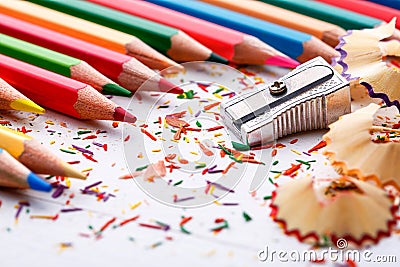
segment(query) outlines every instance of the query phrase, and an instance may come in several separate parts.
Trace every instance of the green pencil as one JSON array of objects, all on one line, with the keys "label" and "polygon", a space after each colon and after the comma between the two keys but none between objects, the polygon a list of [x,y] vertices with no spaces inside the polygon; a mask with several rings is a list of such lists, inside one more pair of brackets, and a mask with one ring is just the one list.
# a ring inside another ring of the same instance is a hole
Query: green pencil
[{"label": "green pencil", "polygon": [[314,1],[308,0],[260,0],[263,2],[277,6],[289,10],[309,16],[318,19],[335,24],[347,30],[354,29],[372,28],[379,25],[383,23],[383,21],[378,19],[363,15],[340,8]]},{"label": "green pencil", "polygon": [[123,96],[132,96],[131,92],[118,85],[99,72],[84,61],[29,43],[0,33],[0,53],[42,68],[82,82],[92,86],[102,93]]},{"label": "green pencil", "polygon": [[92,3],[85,1],[54,1],[32,0],[31,2],[50,8],[87,20],[130,34],[134,35],[155,49],[177,61],[202,61],[204,60],[222,63],[227,63],[226,59],[216,54],[180,30],[141,18]]}]

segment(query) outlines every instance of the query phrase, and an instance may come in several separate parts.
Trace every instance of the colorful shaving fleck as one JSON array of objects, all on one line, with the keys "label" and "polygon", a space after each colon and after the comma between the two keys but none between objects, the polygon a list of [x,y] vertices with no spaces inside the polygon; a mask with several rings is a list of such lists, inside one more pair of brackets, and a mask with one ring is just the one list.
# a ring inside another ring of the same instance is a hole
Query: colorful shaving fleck
[{"label": "colorful shaving fleck", "polygon": [[147,136],[154,141],[158,141],[156,140],[158,139],[149,132],[145,129],[143,128],[141,128],[141,132],[145,134]]},{"label": "colorful shaving fleck", "polygon": [[243,144],[236,142],[232,141],[231,143],[232,143],[233,148],[239,151],[246,151],[250,150],[250,146],[247,144]]},{"label": "colorful shaving fleck", "polygon": [[216,234],[220,232],[224,229],[225,229],[229,228],[229,224],[228,223],[225,219],[221,218],[216,218],[214,222],[219,224],[221,224],[211,229],[211,231],[215,234]]},{"label": "colorful shaving fleck", "polygon": [[57,189],[55,190],[54,191],[51,197],[53,198],[57,198],[61,196],[64,192],[64,190],[68,188],[68,187],[58,182],[57,183],[53,183],[52,186]]},{"label": "colorful shaving fleck", "polygon": [[61,209],[60,212],[63,213],[74,212],[78,211],[82,211],[84,209],[80,208],[69,208],[67,209]]},{"label": "colorful shaving fleck", "polygon": [[248,222],[252,220],[252,218],[250,216],[250,215],[243,211],[242,216],[243,214],[243,217],[247,223]]},{"label": "colorful shaving fleck", "polygon": [[99,191],[97,187],[95,187],[99,185],[103,182],[101,181],[99,181],[95,183],[85,187],[84,189],[80,189],[81,193],[84,194],[88,195],[92,195],[96,197],[98,201],[102,201],[105,202],[111,197],[115,197],[115,195],[113,194]]},{"label": "colorful shaving fleck", "polygon": [[189,217],[182,217],[182,219],[179,225],[181,231],[186,234],[191,234],[191,231],[190,233],[187,229],[186,231],[185,224],[192,220],[192,216]]},{"label": "colorful shaving fleck", "polygon": [[75,145],[72,145],[73,148],[83,153],[84,153],[88,154],[93,155],[93,152],[84,148],[79,147]]},{"label": "colorful shaving fleck", "polygon": [[15,223],[17,223],[22,210],[25,207],[29,207],[30,205],[31,204],[27,201],[20,201],[19,201],[17,206],[16,204],[17,211],[15,215]]},{"label": "colorful shaving fleck", "polygon": [[93,162],[97,162],[95,163],[99,162],[91,156],[89,155],[87,155],[84,153],[81,154],[87,159]]},{"label": "colorful shaving fleck", "polygon": [[131,206],[130,207],[131,210],[133,210],[140,206],[142,203],[141,201],[140,201],[136,203]]},{"label": "colorful shaving fleck", "polygon": [[291,164],[291,167],[284,171],[282,174],[286,176],[289,176],[293,174],[298,170],[299,170],[302,164],[301,163],[299,164]]},{"label": "colorful shaving fleck", "polygon": [[321,141],[316,145],[310,149],[309,148],[308,153],[310,153],[316,151],[317,151],[322,148],[326,146],[327,145],[326,141],[323,140]]},{"label": "colorful shaving fleck", "polygon": [[182,202],[192,200],[196,198],[193,196],[182,198],[178,198],[178,196],[177,195],[173,195],[173,199],[174,203]]},{"label": "colorful shaving fleck", "polygon": [[45,219],[52,220],[54,221],[58,219],[59,215],[57,214],[53,215],[32,215],[31,214],[30,219]]},{"label": "colorful shaving fleck", "polygon": [[72,154],[76,154],[76,152],[75,151],[67,150],[69,149],[64,149],[60,148],[60,152],[61,151],[65,153]]},{"label": "colorful shaving fleck", "polygon": [[218,183],[212,182],[207,180],[207,182],[206,180],[207,184],[214,186],[219,189],[223,191],[226,191],[230,193],[234,193],[236,192],[232,189],[226,187]]},{"label": "colorful shaving fleck", "polygon": [[118,224],[119,225],[114,227],[121,227],[129,223],[137,220],[140,216],[138,215],[136,216],[135,216],[131,218],[124,220]]},{"label": "colorful shaving fleck", "polygon": [[164,227],[160,225],[155,225],[144,223],[139,223],[139,226],[143,227],[148,228],[154,229],[167,231],[169,228],[166,230],[165,227]]},{"label": "colorful shaving fleck", "polygon": [[214,102],[214,103],[204,106],[203,110],[207,111],[211,109],[220,105],[220,102]]}]

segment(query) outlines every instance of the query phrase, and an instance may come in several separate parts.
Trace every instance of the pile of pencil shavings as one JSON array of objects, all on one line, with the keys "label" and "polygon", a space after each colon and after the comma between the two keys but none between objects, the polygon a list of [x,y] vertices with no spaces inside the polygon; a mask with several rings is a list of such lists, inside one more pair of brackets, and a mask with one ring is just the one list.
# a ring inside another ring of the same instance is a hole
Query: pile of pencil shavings
[{"label": "pile of pencil shavings", "polygon": [[399,114],[389,114],[389,108],[382,108],[374,103],[366,107],[344,116],[336,122],[330,125],[330,130],[323,138],[327,145],[322,153],[329,158],[331,164],[341,176],[337,178],[318,178],[306,177],[291,181],[278,188],[273,194],[271,205],[271,216],[273,220],[281,225],[287,235],[295,236],[300,241],[314,244],[333,245],[339,247],[341,240],[345,239],[351,246],[362,247],[366,245],[378,243],[381,238],[390,236],[397,222],[396,213],[399,205],[400,185],[400,178],[398,174],[396,160],[400,154],[399,133]]}]

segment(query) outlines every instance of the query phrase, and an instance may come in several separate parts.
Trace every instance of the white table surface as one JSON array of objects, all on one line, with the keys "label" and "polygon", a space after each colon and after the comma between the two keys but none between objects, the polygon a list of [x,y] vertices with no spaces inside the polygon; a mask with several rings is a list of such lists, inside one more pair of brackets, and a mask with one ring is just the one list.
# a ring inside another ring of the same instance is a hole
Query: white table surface
[{"label": "white table surface", "polygon": [[[12,128],[25,127],[33,132],[29,133],[66,161],[81,160],[76,169],[93,168],[86,181],[71,179],[71,186],[60,198],[52,198],[50,194],[24,190],[0,189],[0,199],[2,203],[0,210],[0,266],[8,267],[15,266],[156,266],[318,266],[309,262],[263,263],[257,259],[257,252],[267,246],[273,250],[307,250],[309,245],[299,243],[295,238],[284,235],[279,227],[269,216],[269,200],[263,200],[264,196],[271,194],[275,187],[267,180],[253,197],[248,191],[252,173],[257,166],[249,165],[242,180],[235,189],[235,193],[223,198],[220,202],[235,202],[238,206],[224,206],[215,204],[193,209],[176,208],[164,205],[145,194],[133,180],[123,180],[118,177],[129,173],[124,155],[123,128],[132,134],[129,141],[133,146],[131,154],[146,153],[153,163],[164,154],[151,153],[148,147],[143,150],[143,146],[154,146],[159,143],[144,139],[139,127],[120,125],[114,129],[112,122],[80,121],[49,111],[45,115],[37,116],[20,112],[4,111],[0,113],[3,120],[10,120]],[[320,141],[325,130],[311,132],[293,135],[279,140],[286,148],[278,149],[278,155],[273,159],[279,161],[273,170],[285,170],[297,159],[317,161],[309,171],[302,167],[296,179],[309,174],[319,177],[327,177],[336,175],[320,152],[309,156],[296,154],[290,150],[306,151]],[[114,101],[130,110],[139,117],[138,126],[149,115],[145,108],[153,103],[145,101],[152,98],[144,97],[140,102],[136,97],[129,106],[130,98],[114,97]],[[369,249],[376,255],[396,255],[400,261],[399,236],[395,234]],[[94,196],[81,194],[80,189],[97,181],[103,181],[99,189],[115,195],[106,202],[96,200]],[[288,71],[273,67],[250,67],[246,69],[256,74],[256,79],[262,77],[266,83]],[[69,148],[72,144],[82,147],[90,145],[97,163],[87,160],[79,153],[74,155],[61,152],[60,148]],[[75,140],[78,131],[83,129],[108,131],[93,140]],[[172,230],[164,231],[140,227],[138,223],[154,223],[160,221],[170,225]],[[199,73],[190,68],[182,76],[170,78],[176,82],[198,80]],[[209,230],[216,226],[215,218],[225,218],[229,223],[229,228],[215,235]],[[171,99],[170,109],[153,110],[152,117],[156,112],[171,113],[174,103],[180,107],[186,100],[177,100],[175,95],[169,95],[162,99]],[[17,223],[14,218],[17,204],[22,200],[29,201],[31,207],[23,209]],[[117,221],[104,231],[100,239],[92,234],[114,216]],[[185,225],[190,235],[182,233],[178,227],[182,216],[193,216],[192,220]],[[120,228],[113,229],[112,225],[139,214],[139,219]],[[58,220],[30,219],[29,215],[50,215],[59,214]],[[129,158],[131,166],[142,166],[147,164],[146,159]],[[214,79],[220,70],[210,68],[208,73],[202,73],[205,79]],[[177,169],[165,179],[188,178]],[[70,213],[60,213],[61,208],[79,207],[84,210]],[[361,105],[368,100],[362,91],[353,107]],[[108,144],[108,151],[92,145],[92,141]],[[206,95],[197,87],[198,95],[219,101],[210,94]],[[187,154],[188,146],[181,140],[180,152]],[[245,210],[253,219],[247,223],[242,215]],[[290,179],[282,176],[275,180],[279,185]],[[376,266],[376,263],[361,262],[357,266]],[[149,118],[148,122],[150,132],[157,129]],[[140,201],[141,205],[132,211],[131,206]],[[295,138],[300,139],[296,144],[288,144]],[[61,249],[63,243],[69,243],[70,247]],[[398,266],[395,262],[384,266]],[[67,127],[60,126],[60,122],[65,122]],[[74,198],[69,199],[70,193],[74,193]],[[57,131],[53,135],[48,130]],[[271,153],[270,148],[263,153]],[[64,204],[70,199],[70,205]],[[55,125],[48,124],[49,120]]]}]

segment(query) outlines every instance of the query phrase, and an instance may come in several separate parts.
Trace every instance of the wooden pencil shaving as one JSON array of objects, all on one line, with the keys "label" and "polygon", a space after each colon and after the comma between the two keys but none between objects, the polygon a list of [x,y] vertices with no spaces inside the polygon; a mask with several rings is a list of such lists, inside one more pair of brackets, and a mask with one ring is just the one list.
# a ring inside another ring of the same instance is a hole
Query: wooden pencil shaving
[{"label": "wooden pencil shaving", "polygon": [[396,222],[395,213],[397,207],[385,191],[366,182],[344,176],[337,179],[314,180],[311,176],[291,181],[278,188],[273,194],[271,206],[271,217],[283,227],[285,233],[296,237],[300,241],[310,243],[322,243],[328,240],[341,249],[339,241],[344,239],[350,246],[362,246],[373,243],[378,243],[381,238],[389,236]]},{"label": "wooden pencil shaving", "polygon": [[386,56],[400,56],[400,42],[396,40],[386,41],[381,41],[392,36],[395,30],[395,18],[389,23],[373,29],[356,30],[348,31],[347,35],[341,37],[341,42],[336,48],[341,54],[340,58],[336,59],[337,68],[341,70],[342,75],[349,80],[355,80],[366,87],[371,98],[380,98],[389,106],[395,105],[400,111],[400,105],[399,101],[400,97],[400,71],[396,68],[389,67],[383,59]]},{"label": "wooden pencil shaving", "polygon": [[399,133],[398,129],[391,129],[391,127],[386,127],[374,125],[374,115],[381,107],[375,104],[370,105],[355,112],[344,116],[336,122],[330,125],[330,131],[322,137],[326,141],[327,145],[323,152],[328,158],[332,166],[341,174],[355,176],[363,180],[374,180],[380,186],[393,185],[400,191],[400,177],[398,174],[398,164],[397,160],[400,155],[400,144],[397,137]]}]

